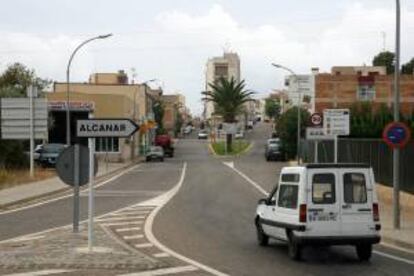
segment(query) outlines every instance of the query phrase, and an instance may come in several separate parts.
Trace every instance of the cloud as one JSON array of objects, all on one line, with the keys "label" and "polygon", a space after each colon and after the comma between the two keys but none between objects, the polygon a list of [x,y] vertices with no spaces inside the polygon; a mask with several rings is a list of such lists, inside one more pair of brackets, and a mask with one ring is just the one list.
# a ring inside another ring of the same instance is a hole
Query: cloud
[{"label": "cloud", "polygon": [[[298,73],[309,73],[311,67],[319,67],[324,71],[329,71],[332,66],[370,64],[372,57],[382,49],[382,32],[387,33],[386,48],[392,51],[394,47],[394,11],[387,8],[373,8],[360,1],[350,1],[340,16],[327,19],[318,14],[312,18],[308,15],[305,19],[293,16],[290,22],[269,22],[253,26],[247,24],[241,19],[237,20],[230,11],[217,4],[197,15],[178,9],[162,11],[155,15],[153,21],[148,23],[144,29],[114,33],[114,37],[104,42],[93,43],[77,54],[72,69],[72,79],[76,81],[86,81],[89,74],[98,71],[108,72],[124,69],[136,68],[139,82],[154,78],[162,79],[168,92],[182,91],[186,96],[188,104],[194,112],[201,112],[200,91],[204,90],[204,72],[207,59],[213,56],[221,55],[224,49],[238,52],[241,59],[242,76],[251,89],[261,92],[269,92],[272,88],[282,88],[285,72],[273,68],[269,63],[278,62],[293,69]],[[66,35],[46,35],[1,31],[0,60],[1,70],[8,63],[19,61],[36,70],[39,75],[61,81],[65,79],[66,64],[71,52],[85,37]],[[406,61],[414,55],[414,36],[410,35],[414,30],[414,13],[403,9],[402,19],[402,60]]]}]

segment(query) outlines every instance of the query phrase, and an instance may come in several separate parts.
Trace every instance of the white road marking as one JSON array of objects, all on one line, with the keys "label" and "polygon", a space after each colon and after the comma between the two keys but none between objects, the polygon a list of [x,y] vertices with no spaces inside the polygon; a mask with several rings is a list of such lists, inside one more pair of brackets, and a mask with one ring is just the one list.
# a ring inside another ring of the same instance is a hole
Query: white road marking
[{"label": "white road marking", "polygon": [[226,163],[228,162],[223,162],[223,164],[227,166],[233,170],[246,180],[249,183],[258,190],[258,191],[267,196],[268,194],[261,186],[247,176],[242,172],[234,167],[234,164],[232,161],[233,164]]},{"label": "white road marking", "polygon": [[107,226],[119,226],[130,225],[139,224],[143,224],[143,221],[128,222],[127,220],[127,222],[123,222],[103,223],[100,225]]},{"label": "white road marking", "polygon": [[[71,197],[74,195],[70,193],[66,195],[47,200],[43,201],[33,204],[10,210],[0,212],[0,215],[12,213],[23,210],[29,209],[31,208],[40,206],[66,198]],[[104,181],[96,185],[95,184],[95,188],[98,188],[108,183],[113,181],[131,171],[142,165],[138,164],[121,172],[107,180]]]},{"label": "white road marking", "polygon": [[162,253],[158,253],[151,255],[156,258],[162,258],[169,257],[171,256],[167,253],[163,252]]},{"label": "white road marking", "polygon": [[123,274],[117,276],[148,276],[167,275],[176,274],[185,272],[189,272],[198,270],[198,268],[194,266],[183,266],[179,267],[176,267],[161,269],[149,271],[135,273]]},{"label": "white road marking", "polygon": [[50,270],[46,270],[27,272],[21,273],[7,274],[2,276],[39,276],[57,274],[64,273],[74,271],[72,270],[54,269]]},{"label": "white road marking", "polygon": [[145,236],[140,234],[139,235],[123,236],[123,239],[127,240],[136,239],[141,239]]},{"label": "white road marking", "polygon": [[110,221],[119,221],[133,219],[145,219],[145,216],[131,216],[129,217],[108,217],[96,219],[97,222]]},{"label": "white road marking", "polygon": [[[266,196],[269,194],[259,185],[259,184],[252,180],[239,170],[234,167],[230,166],[230,165],[223,162],[225,165],[229,167],[241,176],[249,183],[254,187],[260,192]],[[381,256],[386,257],[391,259],[409,264],[414,265],[414,261],[396,256],[391,254],[386,253],[376,250],[374,250],[373,253]]]},{"label": "white road marking", "polygon": [[10,240],[10,242],[17,242],[28,241],[42,239],[46,236],[42,235],[39,235],[41,236],[26,236]]},{"label": "white road marking", "polygon": [[412,265],[414,265],[414,261],[409,259],[403,258],[390,254],[375,250],[374,249],[373,253],[381,256],[395,260],[406,263]]},{"label": "white road marking", "polygon": [[151,243],[141,243],[143,244],[139,244],[133,245],[137,248],[147,248],[155,246]]},{"label": "white road marking", "polygon": [[128,228],[121,228],[114,230],[117,232],[125,232],[134,231],[138,231],[142,229],[139,227],[130,227]]},{"label": "white road marking", "polygon": [[116,212],[113,214],[111,215],[127,215],[125,216],[130,215],[138,215],[147,214],[151,212],[150,210],[145,210],[139,211],[141,210],[136,210],[132,211],[128,210],[126,211]]},{"label": "white road marking", "polygon": [[162,195],[158,197],[144,202],[138,205],[146,206],[147,205],[156,205],[156,207],[152,213],[148,217],[146,221],[144,229],[146,237],[149,241],[161,250],[169,254],[174,257],[192,265],[200,269],[210,273],[217,276],[230,276],[213,268],[198,262],[182,255],[165,246],[157,240],[152,231],[154,219],[160,210],[177,194],[183,184],[185,177],[187,165],[185,161],[182,171],[180,179],[176,186],[169,191]]}]

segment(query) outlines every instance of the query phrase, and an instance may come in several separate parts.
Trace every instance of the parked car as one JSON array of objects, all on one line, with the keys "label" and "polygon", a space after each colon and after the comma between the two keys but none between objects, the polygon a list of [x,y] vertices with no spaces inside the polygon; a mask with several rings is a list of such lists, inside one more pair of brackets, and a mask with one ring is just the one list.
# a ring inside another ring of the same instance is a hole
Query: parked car
[{"label": "parked car", "polygon": [[50,143],[52,144],[45,144],[40,147],[36,150],[39,154],[39,156],[37,160],[38,164],[39,164],[44,167],[53,167],[56,165],[57,159],[62,151],[65,149],[66,145],[64,144],[54,143]]},{"label": "parked car", "polygon": [[208,134],[207,130],[203,130],[205,129],[201,130],[200,130],[198,134],[198,139],[206,139],[208,138]]},{"label": "parked car", "polygon": [[380,242],[380,226],[379,209],[373,170],[369,165],[359,164],[308,164],[303,166],[287,167],[282,169],[279,182],[267,198],[259,200],[255,220],[259,245],[266,246],[270,237],[287,242],[289,255],[293,259],[300,260],[303,246],[320,245],[350,245],[355,246],[358,258],[362,261],[368,261],[372,253],[372,245]]},{"label": "parked car", "polygon": [[165,157],[173,157],[174,155],[174,150],[173,141],[170,135],[166,134],[162,134],[164,135],[157,135],[155,138],[155,145],[157,146],[161,146],[163,149]]},{"label": "parked car", "polygon": [[162,147],[160,146],[151,146],[147,154],[146,155],[146,160],[147,162],[155,160],[158,160],[162,162],[164,161],[164,151]]},{"label": "parked car", "polygon": [[274,138],[272,139],[268,139],[267,142],[265,149],[265,157],[267,161],[275,160],[279,160],[281,161],[285,160],[284,155],[281,149],[280,140],[279,138]]},{"label": "parked car", "polygon": [[191,125],[187,125],[184,129],[184,134],[190,134],[192,132],[193,128]]},{"label": "parked car", "polygon": [[241,130],[240,130],[236,132],[235,135],[235,139],[240,139],[244,138],[244,132]]}]

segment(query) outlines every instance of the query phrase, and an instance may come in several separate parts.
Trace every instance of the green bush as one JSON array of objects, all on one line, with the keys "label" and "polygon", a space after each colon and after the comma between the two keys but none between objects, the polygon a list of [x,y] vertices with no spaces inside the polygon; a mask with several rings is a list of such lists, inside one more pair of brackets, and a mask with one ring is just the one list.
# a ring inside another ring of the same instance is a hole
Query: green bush
[{"label": "green bush", "polygon": [[[296,156],[297,148],[297,129],[298,111],[297,107],[293,107],[281,115],[278,119],[276,123],[276,131],[279,136],[281,140],[281,150],[286,154],[288,158],[292,158]],[[301,118],[301,137],[304,137],[307,125],[310,119],[310,115],[308,111],[302,108],[300,112]]]},{"label": "green bush", "polygon": [[20,141],[0,140],[0,168],[10,169],[15,168],[28,168],[28,158],[24,152],[23,147],[23,143]]}]

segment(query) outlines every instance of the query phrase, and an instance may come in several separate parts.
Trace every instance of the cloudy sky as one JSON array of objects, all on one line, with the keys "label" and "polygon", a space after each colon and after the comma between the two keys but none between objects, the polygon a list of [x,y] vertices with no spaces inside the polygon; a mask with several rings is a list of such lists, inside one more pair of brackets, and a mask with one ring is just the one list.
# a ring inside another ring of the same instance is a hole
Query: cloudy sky
[{"label": "cloudy sky", "polygon": [[[395,0],[297,0],[293,1],[261,0],[218,0],[212,1],[176,0],[172,1],[162,0],[143,1],[139,0],[36,0],[3,1],[0,11],[0,71],[4,70],[9,63],[20,62],[33,69],[42,77],[64,82],[67,61],[72,50],[85,39],[99,34],[114,33],[114,37],[101,41],[97,41],[83,48],[76,57],[72,66],[72,81],[87,81],[89,74],[96,72],[114,72],[122,68],[128,73],[136,72],[136,81],[140,82],[155,78],[160,79],[167,93],[182,92],[194,114],[201,111],[200,91],[204,88],[204,68],[208,57],[221,55],[225,49],[237,52],[241,58],[242,76],[250,89],[263,93],[283,87],[283,78],[285,73],[269,66],[272,61],[289,67],[298,73],[309,73],[311,67],[318,67],[327,72],[333,65],[354,65],[371,64],[372,57],[384,48],[394,50],[394,20]],[[414,0],[402,0],[402,62],[414,57]]]}]

